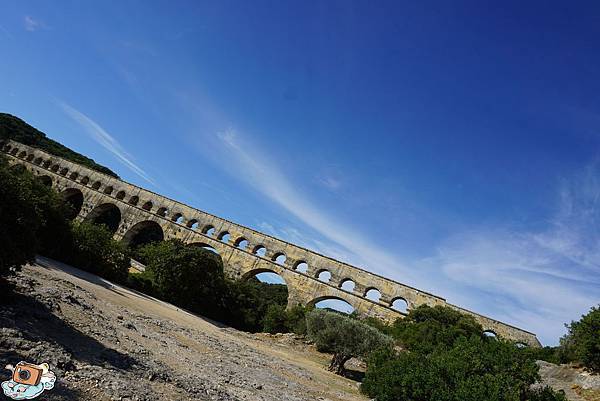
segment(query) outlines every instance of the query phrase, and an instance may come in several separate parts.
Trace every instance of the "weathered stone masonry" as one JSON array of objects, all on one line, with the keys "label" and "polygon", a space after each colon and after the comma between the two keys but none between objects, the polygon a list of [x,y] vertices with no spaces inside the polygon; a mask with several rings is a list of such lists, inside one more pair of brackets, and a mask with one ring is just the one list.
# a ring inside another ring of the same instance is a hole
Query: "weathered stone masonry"
[{"label": "weathered stone masonry", "polygon": [[[292,244],[191,207],[139,187],[49,154],[43,151],[12,141],[8,141],[0,145],[10,162],[21,164],[61,193],[80,192],[83,196],[83,203],[77,219],[84,220],[102,208],[118,208],[121,218],[114,237],[127,243],[135,233],[148,226],[161,227],[165,239],[178,238],[186,243],[212,247],[221,255],[227,274],[234,278],[244,278],[269,271],[279,274],[286,282],[289,294],[288,304],[313,304],[324,299],[341,299],[352,305],[359,313],[391,321],[404,314],[391,307],[395,300],[402,299],[410,309],[419,305],[445,305],[472,315],[488,332],[531,346],[541,346],[535,334],[447,303],[444,298],[422,291]],[[367,298],[365,293],[374,288],[381,294],[378,301]],[[332,274],[328,282],[321,281],[318,277],[324,270]],[[352,291],[341,288],[342,284],[349,279],[355,284]],[[264,255],[257,251],[262,248],[266,248]],[[297,270],[299,265],[305,267],[306,271]],[[281,255],[285,255],[285,261],[281,263]]]}]

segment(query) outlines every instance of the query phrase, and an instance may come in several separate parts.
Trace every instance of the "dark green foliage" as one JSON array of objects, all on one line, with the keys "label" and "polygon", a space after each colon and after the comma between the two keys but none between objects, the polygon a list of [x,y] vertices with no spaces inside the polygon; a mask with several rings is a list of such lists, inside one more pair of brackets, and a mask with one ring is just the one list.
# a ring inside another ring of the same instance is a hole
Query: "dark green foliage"
[{"label": "dark green foliage", "polygon": [[368,367],[361,390],[379,401],[393,401],[397,400],[416,401],[443,400],[449,401],[566,401],[565,397],[548,389],[530,390],[531,385],[539,379],[538,368],[530,350],[517,348],[514,343],[484,336],[482,328],[471,317],[447,307],[420,307],[411,311],[405,319],[397,321],[391,329],[393,335],[405,350],[401,352],[386,350],[372,354],[368,361]]},{"label": "dark green foliage", "polygon": [[225,322],[239,329],[252,332],[258,332],[263,330],[264,319],[270,306],[275,305],[283,306],[287,305],[287,287],[284,285],[263,283],[255,279],[250,280],[230,281],[228,283],[229,290],[227,296],[227,306],[228,316]]},{"label": "dark green foliage", "polygon": [[319,309],[315,309],[306,316],[307,332],[310,339],[314,341],[319,351],[332,353],[333,355],[329,370],[340,374],[344,373],[344,363],[352,357],[366,357],[372,352],[379,349],[391,349],[393,343],[392,339],[374,328],[358,320],[348,316]]},{"label": "dark green foliage", "polygon": [[100,165],[88,158],[47,137],[46,135],[17,117],[6,113],[0,113],[0,141],[9,139],[34,147],[41,149],[49,153],[116,178],[120,178],[115,173],[106,167]]},{"label": "dark green foliage", "polygon": [[67,257],[68,262],[74,266],[98,275],[107,279],[122,283],[126,281],[130,264],[130,259],[124,246],[119,242],[113,239],[113,234],[104,226],[83,222],[78,224],[74,224],[72,231],[73,238],[72,253]]},{"label": "dark green foliage", "polygon": [[306,308],[301,305],[297,305],[287,310],[285,304],[271,304],[268,307],[263,319],[263,324],[262,331],[270,333],[285,333],[292,332],[298,334],[306,334],[306,321],[305,317],[306,313]]},{"label": "dark green foliage", "polygon": [[391,334],[398,342],[402,347],[416,351],[426,353],[430,352],[436,347],[442,345],[450,348],[458,338],[474,336],[483,337],[483,328],[471,317],[448,307],[440,306],[431,307],[423,305],[409,311],[411,312],[404,318],[397,319],[391,329]]},{"label": "dark green foliage", "polygon": [[53,191],[44,185],[29,172],[18,166],[9,166],[4,158],[0,156],[0,275],[7,274],[10,268],[17,269],[22,265],[33,260],[36,253],[41,252],[51,255],[62,251],[69,238],[69,226],[64,216],[66,210],[60,197]]},{"label": "dark green foliage", "polygon": [[227,291],[227,286],[223,271],[221,257],[203,248],[187,246],[179,240],[169,240],[167,241],[151,243],[140,248],[139,253],[147,264],[147,277],[152,281],[155,291],[162,299],[189,310],[214,318],[221,316],[226,308],[224,295]]},{"label": "dark green foliage", "polygon": [[561,356],[562,352],[561,353],[560,347],[554,347],[547,346],[540,348],[528,347],[523,350],[528,355],[535,360],[542,360],[551,363],[557,364],[564,363]]},{"label": "dark green foliage", "polygon": [[561,346],[566,349],[565,353],[569,353],[572,358],[578,361],[590,370],[594,372],[600,373],[600,307],[592,307],[589,312],[578,321],[573,321],[568,327],[568,333],[561,341]]}]

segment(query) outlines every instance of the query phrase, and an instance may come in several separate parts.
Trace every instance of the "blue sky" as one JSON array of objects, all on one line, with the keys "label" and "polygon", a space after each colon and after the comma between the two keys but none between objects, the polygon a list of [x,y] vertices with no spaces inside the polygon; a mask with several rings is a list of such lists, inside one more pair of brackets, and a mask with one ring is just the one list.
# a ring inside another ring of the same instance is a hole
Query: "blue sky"
[{"label": "blue sky", "polygon": [[0,110],[17,115],[59,141],[113,168],[125,179],[210,212],[446,297],[449,301],[538,333],[544,344],[555,344],[564,331],[563,323],[577,318],[600,300],[600,50],[600,5],[596,2],[498,2],[495,6],[478,2],[362,2],[340,1],[237,2],[159,1],[85,2],[5,1],[0,12]]}]

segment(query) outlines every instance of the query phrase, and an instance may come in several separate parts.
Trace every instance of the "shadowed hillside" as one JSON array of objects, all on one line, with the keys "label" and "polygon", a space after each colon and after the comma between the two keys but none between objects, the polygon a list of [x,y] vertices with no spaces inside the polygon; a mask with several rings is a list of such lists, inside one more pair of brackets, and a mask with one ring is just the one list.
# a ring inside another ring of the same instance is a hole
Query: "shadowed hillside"
[{"label": "shadowed hillside", "polygon": [[11,139],[43,150],[49,153],[66,159],[73,162],[90,168],[119,179],[118,175],[108,168],[98,164],[93,160],[72,150],[61,144],[49,138],[42,132],[31,126],[24,121],[10,114],[4,113],[0,113],[0,140],[7,139]]}]

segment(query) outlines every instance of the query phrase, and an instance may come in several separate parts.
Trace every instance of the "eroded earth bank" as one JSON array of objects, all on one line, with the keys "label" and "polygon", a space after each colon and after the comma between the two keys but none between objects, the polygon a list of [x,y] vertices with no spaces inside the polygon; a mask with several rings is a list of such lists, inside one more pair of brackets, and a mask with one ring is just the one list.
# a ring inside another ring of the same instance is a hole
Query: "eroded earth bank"
[{"label": "eroded earth bank", "polygon": [[[41,396],[47,400],[263,400],[267,401],[306,400],[367,400],[359,393],[357,383],[327,372],[328,356],[316,352],[313,347],[290,335],[280,336],[256,335],[240,332],[188,313],[173,306],[117,286],[92,275],[59,263],[41,259],[39,264],[28,266],[9,280],[16,285],[14,296],[3,302],[0,312],[0,366],[24,360],[35,363],[47,362],[58,376],[57,387]],[[2,380],[9,379],[10,371],[4,369],[0,374]]]}]

